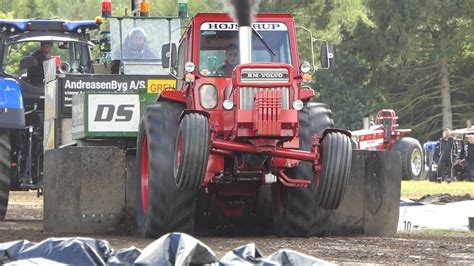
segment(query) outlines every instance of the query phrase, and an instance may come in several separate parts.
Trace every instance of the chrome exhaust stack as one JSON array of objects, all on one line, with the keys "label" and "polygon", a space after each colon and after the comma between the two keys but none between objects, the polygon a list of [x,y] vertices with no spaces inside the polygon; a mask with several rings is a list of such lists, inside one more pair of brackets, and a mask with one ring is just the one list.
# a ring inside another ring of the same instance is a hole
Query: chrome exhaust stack
[{"label": "chrome exhaust stack", "polygon": [[239,42],[240,64],[251,63],[252,61],[252,23],[253,15],[257,12],[259,0],[230,0],[229,2],[231,6],[232,14],[239,27]]},{"label": "chrome exhaust stack", "polygon": [[239,40],[240,64],[251,63],[252,61],[252,28],[249,26],[240,26],[239,24]]}]

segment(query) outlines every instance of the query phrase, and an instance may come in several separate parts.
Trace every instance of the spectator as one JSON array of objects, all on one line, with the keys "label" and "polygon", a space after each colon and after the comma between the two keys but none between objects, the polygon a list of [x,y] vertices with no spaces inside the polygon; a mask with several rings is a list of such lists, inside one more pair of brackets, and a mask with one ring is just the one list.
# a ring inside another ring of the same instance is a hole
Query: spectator
[{"label": "spectator", "polygon": [[28,68],[27,72],[27,76],[29,80],[30,83],[35,84],[43,84],[44,82],[44,73],[43,62],[49,59],[51,52],[52,46],[52,42],[50,41],[43,41],[40,46],[40,50],[35,51],[32,55],[36,60],[37,61],[37,65],[33,67]]},{"label": "spectator", "polygon": [[239,49],[237,45],[235,44],[231,44],[227,47],[226,52],[226,59],[224,63],[221,67],[218,68],[217,72],[216,72],[218,76],[226,76],[228,77],[232,75],[232,72],[235,67],[239,62]]},{"label": "spectator", "polygon": [[443,136],[440,140],[440,158],[438,164],[438,169],[437,178],[439,182],[446,180],[448,182],[452,182],[453,172],[453,161],[456,154],[457,148],[455,139],[451,135],[451,128],[445,128],[443,132]]},{"label": "spectator", "polygon": [[466,137],[465,144],[463,148],[464,169],[465,175],[466,178],[472,181],[474,181],[474,135],[467,135]]}]

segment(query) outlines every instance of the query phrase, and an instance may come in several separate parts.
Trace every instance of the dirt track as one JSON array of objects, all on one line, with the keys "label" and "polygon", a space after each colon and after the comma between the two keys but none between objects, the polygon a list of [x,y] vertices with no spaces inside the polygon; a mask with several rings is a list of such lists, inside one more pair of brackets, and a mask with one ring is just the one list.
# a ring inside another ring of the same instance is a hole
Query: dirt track
[{"label": "dirt track", "polygon": [[[399,234],[393,237],[365,237],[361,236],[316,238],[303,239],[299,238],[278,238],[271,236],[254,238],[250,237],[242,238],[204,237],[199,239],[216,252],[217,258],[221,258],[227,251],[244,244],[254,242],[263,254],[267,256],[281,248],[291,249],[329,261],[337,263],[387,263],[458,264],[474,264],[474,233],[460,232],[441,235],[430,235],[418,233],[407,233]],[[46,238],[59,236],[49,234],[42,231],[42,198],[36,198],[35,192],[12,192],[6,221],[0,223],[0,243],[14,240],[27,239],[34,242],[38,242]],[[152,239],[143,239],[131,236],[94,235],[90,237],[108,240],[115,250],[132,246],[143,248],[153,241]]]}]

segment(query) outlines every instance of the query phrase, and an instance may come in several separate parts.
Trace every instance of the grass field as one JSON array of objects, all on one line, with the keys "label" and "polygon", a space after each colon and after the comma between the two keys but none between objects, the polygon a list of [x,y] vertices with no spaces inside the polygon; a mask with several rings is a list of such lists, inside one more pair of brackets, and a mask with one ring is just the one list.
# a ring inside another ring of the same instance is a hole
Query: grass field
[{"label": "grass field", "polygon": [[433,229],[429,229],[423,228],[421,229],[414,230],[408,231],[399,231],[398,230],[397,235],[403,236],[416,234],[427,235],[447,236],[472,237],[474,236],[474,231],[463,231],[453,230]]},{"label": "grass field", "polygon": [[448,183],[445,182],[441,183],[425,181],[402,181],[401,190],[401,198],[414,199],[419,198],[425,195],[441,194],[446,193],[453,195],[462,195],[469,194],[474,198],[474,182],[461,182],[459,181]]}]

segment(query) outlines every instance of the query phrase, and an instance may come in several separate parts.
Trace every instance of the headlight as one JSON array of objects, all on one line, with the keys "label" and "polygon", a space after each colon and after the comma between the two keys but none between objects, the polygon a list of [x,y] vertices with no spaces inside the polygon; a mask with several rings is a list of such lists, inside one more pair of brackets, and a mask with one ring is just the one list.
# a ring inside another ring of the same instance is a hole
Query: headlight
[{"label": "headlight", "polygon": [[311,64],[308,62],[303,62],[300,66],[300,71],[305,74],[309,73],[311,70]]},{"label": "headlight", "polygon": [[193,72],[195,69],[195,64],[192,62],[187,62],[185,65],[185,71],[189,73]]},{"label": "headlight", "polygon": [[302,110],[304,106],[304,104],[301,100],[297,100],[293,102],[293,108],[298,111]]},{"label": "headlight", "polygon": [[216,87],[210,84],[203,84],[199,89],[199,97],[201,106],[205,109],[212,109],[216,107],[217,105],[217,91]]},{"label": "headlight", "polygon": [[225,100],[223,103],[223,108],[226,110],[230,110],[234,107],[234,103],[230,100]]}]

